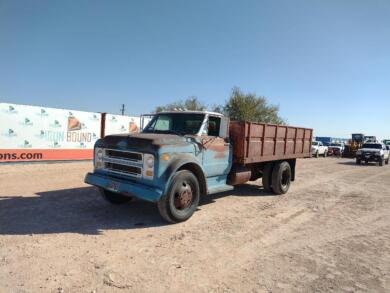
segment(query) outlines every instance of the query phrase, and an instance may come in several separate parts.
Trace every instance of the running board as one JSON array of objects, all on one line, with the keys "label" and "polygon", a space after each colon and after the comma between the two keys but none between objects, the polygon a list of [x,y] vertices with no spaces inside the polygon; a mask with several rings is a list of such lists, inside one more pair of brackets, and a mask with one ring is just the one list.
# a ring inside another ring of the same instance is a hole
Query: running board
[{"label": "running board", "polygon": [[230,185],[218,185],[220,186],[215,186],[208,189],[208,194],[221,193],[221,192],[230,191],[234,189],[234,187]]}]

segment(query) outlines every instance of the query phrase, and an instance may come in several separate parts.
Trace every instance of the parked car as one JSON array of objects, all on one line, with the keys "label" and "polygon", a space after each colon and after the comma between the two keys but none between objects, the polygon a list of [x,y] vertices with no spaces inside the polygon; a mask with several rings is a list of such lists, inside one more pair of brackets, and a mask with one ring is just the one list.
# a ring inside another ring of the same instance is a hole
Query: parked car
[{"label": "parked car", "polygon": [[361,146],[363,147],[357,151],[356,156],[356,164],[360,165],[363,160],[367,165],[368,163],[369,162],[378,162],[380,166],[383,166],[385,162],[385,164],[389,164],[390,150],[390,146],[387,146],[381,143],[365,143]]},{"label": "parked car", "polygon": [[113,135],[104,137],[96,142],[94,152],[94,171],[86,175],[85,182],[98,187],[104,199],[113,204],[128,203],[133,197],[156,203],[161,216],[168,222],[175,223],[187,220],[196,210],[201,196],[231,190],[233,186],[262,178],[264,189],[275,194],[282,194],[286,193],[295,177],[296,158],[310,158],[312,129],[248,122],[229,122],[229,119],[218,113],[195,111],[184,112],[162,112],[155,115],[141,133],[128,135]]},{"label": "parked car", "polygon": [[343,156],[342,155],[344,151],[344,144],[342,143],[331,143],[328,147],[328,155],[341,156]]},{"label": "parked car", "polygon": [[328,153],[328,147],[324,145],[323,144],[321,141],[313,141],[312,144],[312,154],[315,158],[316,157],[322,156],[327,157]]}]

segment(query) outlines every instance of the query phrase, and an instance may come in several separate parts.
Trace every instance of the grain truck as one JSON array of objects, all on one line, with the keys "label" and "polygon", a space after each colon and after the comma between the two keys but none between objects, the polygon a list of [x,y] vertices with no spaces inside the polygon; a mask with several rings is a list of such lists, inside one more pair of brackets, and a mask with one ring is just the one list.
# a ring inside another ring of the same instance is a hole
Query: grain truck
[{"label": "grain truck", "polygon": [[218,113],[194,111],[175,111],[155,114],[141,133],[126,135],[111,135],[97,141],[94,150],[94,171],[86,175],[85,182],[92,185],[97,186],[104,199],[113,204],[126,203],[136,198],[156,203],[160,214],[166,221],[173,223],[184,221],[190,218],[198,207],[200,196],[232,190],[234,186],[261,178],[265,191],[280,195],[286,193],[296,176],[296,158],[311,158],[312,129],[260,123],[242,122],[230,122],[229,119]]}]

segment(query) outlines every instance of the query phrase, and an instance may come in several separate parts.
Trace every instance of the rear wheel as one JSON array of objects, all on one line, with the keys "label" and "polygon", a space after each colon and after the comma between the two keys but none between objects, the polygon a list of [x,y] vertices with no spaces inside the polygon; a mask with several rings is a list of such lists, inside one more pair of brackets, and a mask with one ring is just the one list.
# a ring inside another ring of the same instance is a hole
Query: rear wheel
[{"label": "rear wheel", "polygon": [[264,168],[263,172],[262,181],[263,187],[266,192],[271,192],[272,190],[272,178],[273,164],[271,163],[267,163]]},{"label": "rear wheel", "polygon": [[387,165],[389,164],[389,160],[390,158],[388,158],[385,162],[386,166]]},{"label": "rear wheel", "polygon": [[195,175],[191,172],[187,170],[183,170],[176,173],[173,178],[166,194],[161,197],[157,204],[159,212],[163,219],[171,223],[176,223],[184,221],[190,218],[193,214],[198,206],[200,195],[200,190],[198,181]]},{"label": "rear wheel", "polygon": [[115,205],[127,203],[133,199],[133,198],[129,196],[125,196],[121,194],[109,191],[105,189],[101,188],[99,188],[99,191],[103,198],[103,199],[112,204],[117,204]]},{"label": "rear wheel", "polygon": [[276,164],[273,169],[272,174],[272,188],[275,194],[285,194],[289,189],[291,182],[291,174],[292,176],[291,168],[289,163],[285,161],[284,160],[283,162]]}]

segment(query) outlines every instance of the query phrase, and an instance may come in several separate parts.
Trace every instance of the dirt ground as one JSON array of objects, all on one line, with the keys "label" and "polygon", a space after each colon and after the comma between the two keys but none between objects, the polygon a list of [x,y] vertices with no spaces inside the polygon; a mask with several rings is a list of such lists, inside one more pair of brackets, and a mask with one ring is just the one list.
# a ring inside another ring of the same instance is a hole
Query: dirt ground
[{"label": "dirt ground", "polygon": [[357,166],[349,159],[318,158],[298,161],[297,180],[285,196],[274,196],[264,193],[260,184],[248,184],[228,193],[214,195],[203,199],[199,209],[188,222],[169,226],[160,219],[155,205],[140,201],[120,206],[112,206],[102,200],[96,190],[83,183],[84,174],[91,169],[91,162],[51,164],[7,165],[0,166],[0,292],[390,292],[390,166]]}]

